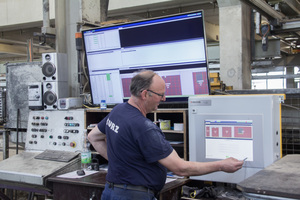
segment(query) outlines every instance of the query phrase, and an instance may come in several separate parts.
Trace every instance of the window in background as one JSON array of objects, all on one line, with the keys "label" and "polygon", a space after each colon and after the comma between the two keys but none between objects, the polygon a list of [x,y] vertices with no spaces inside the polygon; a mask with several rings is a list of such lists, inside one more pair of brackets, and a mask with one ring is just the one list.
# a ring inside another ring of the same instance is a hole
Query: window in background
[{"label": "window in background", "polygon": [[[283,77],[286,75],[286,70],[283,71],[273,71],[266,73],[254,73],[253,72],[252,77],[255,77],[255,79],[252,79],[252,88],[250,89],[286,89],[286,78]],[[261,77],[261,79],[257,78],[260,77]]]}]

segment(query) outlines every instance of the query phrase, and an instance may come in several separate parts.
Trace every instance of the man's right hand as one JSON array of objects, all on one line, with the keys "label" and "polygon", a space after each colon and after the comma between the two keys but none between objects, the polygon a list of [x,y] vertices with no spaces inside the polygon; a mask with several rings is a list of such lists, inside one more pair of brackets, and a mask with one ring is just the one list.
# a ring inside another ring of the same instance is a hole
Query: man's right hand
[{"label": "man's right hand", "polygon": [[242,168],[242,167],[244,163],[244,161],[241,161],[231,157],[226,159],[225,159],[221,161],[221,166],[220,171],[223,171],[228,173],[232,173]]}]

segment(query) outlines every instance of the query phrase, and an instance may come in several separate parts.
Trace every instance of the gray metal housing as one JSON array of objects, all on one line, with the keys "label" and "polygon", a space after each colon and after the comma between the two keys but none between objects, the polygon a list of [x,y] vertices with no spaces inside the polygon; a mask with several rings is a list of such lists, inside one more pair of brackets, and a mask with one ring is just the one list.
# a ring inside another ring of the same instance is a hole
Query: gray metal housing
[{"label": "gray metal housing", "polygon": [[[225,159],[226,157],[223,152],[237,156],[240,161],[248,156],[242,168],[234,173],[217,172],[202,176],[192,176],[191,179],[231,183],[238,183],[249,177],[273,163],[281,157],[281,118],[280,114],[281,110],[281,103],[283,99],[283,95],[229,95],[215,96],[195,96],[189,98],[189,161],[207,162]],[[238,120],[251,122],[251,137],[247,138],[242,138],[238,136],[223,136],[223,130],[233,127],[243,129],[243,126],[227,125],[216,125],[214,130],[219,129],[222,134],[216,135],[212,137],[207,136],[207,127],[205,124],[208,120],[225,121],[233,121],[233,123]],[[217,155],[214,158],[211,154]]]},{"label": "gray metal housing", "polygon": [[[8,63],[7,66],[7,93],[6,97],[7,103],[6,105],[7,121],[5,128],[15,128],[26,129],[28,120],[29,109],[28,102],[28,85],[33,82],[41,82],[43,76],[41,68],[42,64],[41,62],[29,62],[27,63]],[[18,108],[19,110],[19,117],[18,114]],[[19,118],[18,124],[16,123]]]}]

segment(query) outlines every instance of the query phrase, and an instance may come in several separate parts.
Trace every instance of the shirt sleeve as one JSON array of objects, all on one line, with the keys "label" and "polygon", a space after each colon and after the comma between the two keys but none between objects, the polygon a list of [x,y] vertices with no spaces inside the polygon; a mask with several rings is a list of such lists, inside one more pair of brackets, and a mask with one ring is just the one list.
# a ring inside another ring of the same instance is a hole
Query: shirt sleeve
[{"label": "shirt sleeve", "polygon": [[105,128],[106,126],[106,122],[109,115],[108,115],[97,124],[98,128],[102,133],[106,134]]},{"label": "shirt sleeve", "polygon": [[152,123],[152,125],[148,124],[144,127],[147,127],[146,131],[142,134],[140,136],[138,139],[138,144],[139,142],[140,149],[145,159],[148,163],[152,163],[164,158],[168,156],[172,153],[173,149],[169,142],[165,139],[165,137],[163,133],[156,125]]}]

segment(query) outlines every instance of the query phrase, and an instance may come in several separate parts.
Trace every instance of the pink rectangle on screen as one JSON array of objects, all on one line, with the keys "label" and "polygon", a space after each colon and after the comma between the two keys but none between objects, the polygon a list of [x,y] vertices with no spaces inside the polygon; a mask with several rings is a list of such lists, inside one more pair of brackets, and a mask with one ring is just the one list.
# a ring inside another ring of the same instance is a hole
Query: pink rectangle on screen
[{"label": "pink rectangle on screen", "polygon": [[219,137],[219,127],[212,127],[212,137]]},{"label": "pink rectangle on screen", "polygon": [[123,92],[124,97],[130,97],[131,95],[130,90],[129,86],[130,87],[131,78],[122,78],[122,82]]},{"label": "pink rectangle on screen", "polygon": [[206,137],[209,137],[210,135],[210,127],[206,126]]},{"label": "pink rectangle on screen", "polygon": [[193,72],[193,76],[194,92],[196,94],[207,94],[208,92],[208,83],[206,75],[206,72]]},{"label": "pink rectangle on screen", "polygon": [[166,84],[166,90],[165,94],[168,95],[182,95],[181,84],[180,75],[170,75],[168,76],[164,76],[162,77]]},{"label": "pink rectangle on screen", "polygon": [[238,127],[239,126],[235,127],[234,128],[234,137],[237,138],[247,138],[251,139],[252,137],[252,127],[242,127],[244,126]]},{"label": "pink rectangle on screen", "polygon": [[222,137],[232,137],[232,128],[230,127],[222,127]]}]

